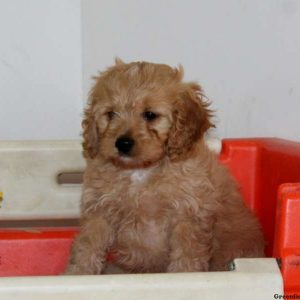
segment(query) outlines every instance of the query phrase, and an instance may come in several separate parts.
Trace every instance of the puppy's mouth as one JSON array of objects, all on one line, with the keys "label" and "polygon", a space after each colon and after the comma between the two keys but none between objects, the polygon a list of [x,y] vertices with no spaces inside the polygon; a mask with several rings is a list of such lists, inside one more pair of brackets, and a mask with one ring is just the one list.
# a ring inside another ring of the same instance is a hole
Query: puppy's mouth
[{"label": "puppy's mouth", "polygon": [[154,164],[155,163],[151,160],[150,159],[144,160],[137,156],[132,153],[130,154],[118,153],[116,156],[112,157],[111,158],[112,163],[115,165],[124,169],[127,169],[146,168]]},{"label": "puppy's mouth", "polygon": [[119,153],[116,159],[117,159],[124,162],[125,163],[129,163],[134,161],[134,158],[132,156],[120,153]]},{"label": "puppy's mouth", "polygon": [[119,167],[123,169],[140,169],[147,168],[158,163],[162,158],[161,156],[159,157],[144,158],[134,155],[125,155],[121,153],[117,154],[117,155],[110,158],[111,161],[114,165]]},{"label": "puppy's mouth", "polygon": [[119,158],[126,161],[129,161],[135,158],[133,157],[135,156],[133,152],[127,153],[123,153],[119,151],[118,152],[117,154]]}]

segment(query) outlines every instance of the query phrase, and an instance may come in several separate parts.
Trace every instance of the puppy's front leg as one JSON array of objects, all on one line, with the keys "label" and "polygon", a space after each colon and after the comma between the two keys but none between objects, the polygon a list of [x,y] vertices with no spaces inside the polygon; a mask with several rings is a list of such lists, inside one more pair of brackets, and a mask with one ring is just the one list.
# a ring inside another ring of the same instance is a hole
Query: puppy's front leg
[{"label": "puppy's front leg", "polygon": [[170,262],[167,269],[168,272],[186,272],[209,271],[209,263],[211,258],[212,248],[212,229],[211,220],[209,223],[188,221],[181,221],[175,226],[171,235],[170,242],[171,253],[170,254]]},{"label": "puppy's front leg", "polygon": [[99,216],[94,216],[88,219],[82,224],[80,233],[76,238],[72,246],[71,255],[68,266],[65,272],[65,274],[69,275],[100,274],[104,267],[106,259],[106,254],[107,250],[112,243],[113,239],[113,232],[106,220]]}]

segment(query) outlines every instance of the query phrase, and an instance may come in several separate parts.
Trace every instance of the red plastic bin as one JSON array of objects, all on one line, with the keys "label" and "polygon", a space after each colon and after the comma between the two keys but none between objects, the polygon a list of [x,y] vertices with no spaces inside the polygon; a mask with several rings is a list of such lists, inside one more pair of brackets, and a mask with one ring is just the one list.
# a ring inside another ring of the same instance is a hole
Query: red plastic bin
[{"label": "red plastic bin", "polygon": [[[238,183],[245,202],[260,220],[267,243],[265,251],[267,256],[281,258],[282,270],[286,293],[300,293],[300,143],[272,138],[254,138],[252,139],[226,139],[222,141],[222,151],[219,158],[221,163],[227,166]],[[0,276],[37,275],[52,275],[61,273],[66,265],[72,240],[79,229],[67,227],[50,228],[18,229],[0,229]]]}]

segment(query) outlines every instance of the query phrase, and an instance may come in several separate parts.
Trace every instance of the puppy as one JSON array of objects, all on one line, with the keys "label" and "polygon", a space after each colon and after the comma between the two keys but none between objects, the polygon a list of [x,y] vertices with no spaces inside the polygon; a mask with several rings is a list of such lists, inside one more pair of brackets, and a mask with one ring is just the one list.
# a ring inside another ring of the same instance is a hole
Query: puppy
[{"label": "puppy", "polygon": [[107,255],[124,272],[183,272],[227,270],[228,264],[236,257],[260,257],[264,255],[264,242],[258,221],[245,206],[235,184],[227,169],[219,164],[216,155],[207,148],[203,140],[203,134],[213,125],[211,121],[212,113],[204,99],[201,87],[195,83],[182,82],[183,68],[172,68],[166,65],[143,62],[135,62],[126,64],[117,59],[116,65],[101,73],[90,93],[89,101],[83,122],[83,147],[87,165],[84,176],[81,210],[81,230],[74,242],[66,274],[99,274],[107,272]]}]

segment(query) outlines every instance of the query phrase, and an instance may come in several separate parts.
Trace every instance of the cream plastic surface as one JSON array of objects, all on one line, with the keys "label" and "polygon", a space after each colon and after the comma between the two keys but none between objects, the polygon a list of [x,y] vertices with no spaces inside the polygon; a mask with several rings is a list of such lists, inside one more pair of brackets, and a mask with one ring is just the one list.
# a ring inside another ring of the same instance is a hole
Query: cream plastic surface
[{"label": "cream plastic surface", "polygon": [[125,300],[164,300],[168,299],[177,300],[190,300],[194,299],[205,300],[220,300],[224,299],[237,300],[259,300],[274,299],[275,294],[283,295],[283,291],[281,275],[275,259],[269,258],[263,259],[239,259],[235,260],[236,269],[234,271],[224,272],[161,274],[102,275],[86,276],[65,276],[0,278],[0,299],[11,300],[21,299],[24,300],[70,299],[75,300],[93,300],[97,299],[114,300],[120,299]]}]

